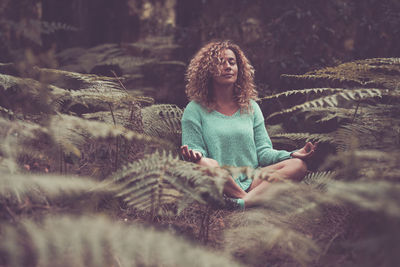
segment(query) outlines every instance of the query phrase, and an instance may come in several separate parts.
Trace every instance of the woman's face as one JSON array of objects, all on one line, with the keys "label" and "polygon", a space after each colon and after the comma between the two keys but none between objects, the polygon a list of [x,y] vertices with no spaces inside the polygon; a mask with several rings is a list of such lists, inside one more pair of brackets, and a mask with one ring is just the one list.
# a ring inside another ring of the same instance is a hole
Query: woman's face
[{"label": "woman's face", "polygon": [[233,84],[236,82],[238,73],[238,67],[235,54],[234,53],[231,49],[226,49],[222,51],[222,57],[221,57],[218,65],[217,66],[217,71],[215,75],[214,73],[213,80],[214,84],[219,85],[226,85]]}]

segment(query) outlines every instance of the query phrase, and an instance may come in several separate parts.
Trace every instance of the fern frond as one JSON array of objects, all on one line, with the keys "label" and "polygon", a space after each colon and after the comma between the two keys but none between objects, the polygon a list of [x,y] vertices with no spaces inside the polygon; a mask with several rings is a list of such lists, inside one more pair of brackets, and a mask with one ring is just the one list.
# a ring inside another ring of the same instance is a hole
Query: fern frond
[{"label": "fern frond", "polygon": [[394,89],[398,89],[398,85],[400,81],[399,75],[400,69],[399,58],[376,58],[372,59],[360,60],[342,64],[335,67],[329,67],[314,71],[309,72],[303,75],[282,75],[283,78],[298,80],[311,80],[313,83],[320,82],[325,86],[333,85],[337,87],[354,87],[358,86]]},{"label": "fern frond", "polygon": [[324,190],[326,187],[327,183],[329,183],[336,175],[336,173],[331,171],[327,171],[323,172],[313,172],[308,174],[303,178],[302,183],[304,183],[320,190]]},{"label": "fern frond", "polygon": [[[240,259],[253,266],[259,266],[261,261],[264,265],[274,264],[274,262],[287,263],[288,266],[295,265],[308,266],[316,257],[320,252],[319,246],[310,238],[301,233],[286,226],[273,224],[268,221],[269,216],[257,209],[258,215],[257,222],[250,220],[246,220],[248,217],[252,217],[252,215],[247,214],[240,225],[230,228],[224,232],[225,251],[230,254]],[[254,211],[249,211],[248,213],[254,213]]]},{"label": "fern frond", "polygon": [[346,89],[338,88],[310,88],[312,89],[293,90],[287,91],[280,93],[268,96],[263,97],[259,100],[263,101],[266,100],[276,99],[280,97],[285,97],[298,94],[305,95],[314,94],[333,93],[342,92]]},{"label": "fern frond", "polygon": [[[363,242],[363,234],[371,238],[376,239],[376,242],[369,244],[372,248],[385,254],[392,259],[394,258],[398,259],[399,255],[390,254],[390,252],[382,251],[382,246],[385,241],[381,238],[389,238],[391,244],[396,244],[400,237],[399,235],[391,235],[392,228],[384,228],[385,224],[390,225],[394,222],[397,226],[400,213],[399,196],[400,188],[397,183],[381,181],[382,182],[370,181],[342,182],[333,180],[325,185],[325,191],[316,190],[309,186],[298,184],[275,184],[271,185],[268,191],[260,197],[260,205],[266,208],[270,215],[274,217],[281,217],[284,222],[288,222],[294,226],[302,226],[302,229],[307,230],[307,225],[314,228],[315,220],[320,221],[329,216],[337,216],[324,207],[343,207],[353,212],[357,212],[358,216],[363,216],[363,225],[369,225],[373,228],[383,226],[382,231],[375,232],[368,229],[359,236],[359,242]],[[333,225],[320,225],[322,234],[325,230],[330,231],[330,227],[334,226],[342,219],[339,217],[334,218]],[[311,211],[312,216],[313,220],[309,221]],[[359,223],[355,228],[360,227]],[[376,218],[382,218],[377,221]]]},{"label": "fern frond", "polygon": [[398,220],[400,217],[400,194],[400,185],[396,183],[384,181],[358,181],[356,182],[340,182],[330,183],[327,189],[328,201],[335,199],[335,201],[341,201],[352,205],[367,211],[378,213]]},{"label": "fern frond", "polygon": [[399,181],[400,177],[400,172],[397,167],[400,163],[400,156],[398,151],[386,152],[379,150],[348,150],[350,151],[340,152],[336,155],[330,156],[321,167],[322,170],[335,170],[337,179],[346,180],[366,179],[371,180],[378,180]]},{"label": "fern frond", "polygon": [[[7,109],[14,110],[23,109],[24,114],[45,112],[50,113],[59,110],[58,100],[62,98],[66,98],[70,97],[70,93],[67,91],[52,85],[46,85],[32,79],[26,78],[20,78],[4,74],[0,74],[0,105]],[[21,105],[21,103],[29,103],[29,105]]]},{"label": "fern frond", "polygon": [[38,67],[34,66],[32,70],[32,76],[35,80],[69,90],[76,90],[89,89],[95,87],[99,84],[103,86],[103,88],[110,89],[121,89],[115,78],[99,76],[92,74],[87,74],[57,69],[43,68]]},{"label": "fern frond", "polygon": [[60,98],[58,102],[63,103],[63,111],[67,112],[75,105],[88,110],[80,111],[80,113],[87,113],[91,111],[110,110],[109,105],[111,104],[115,110],[119,107],[129,107],[131,103],[143,103],[147,104],[153,102],[153,100],[147,97],[135,97],[125,90],[118,79],[109,77],[99,76],[92,74],[85,74],[61,70],[44,68],[34,67],[32,73],[33,78],[45,84],[49,84],[72,91],[70,95]]},{"label": "fern frond", "polygon": [[282,133],[284,134],[280,134],[272,135],[270,136],[273,143],[282,143],[286,142],[283,140],[297,141],[301,140],[303,142],[301,143],[312,141],[312,142],[329,143],[334,143],[335,140],[330,135],[326,134],[320,134],[300,133]]},{"label": "fern frond", "polygon": [[180,143],[181,131],[181,120],[183,112],[179,107],[175,105],[163,104],[157,104],[159,105],[154,105],[143,108],[142,109],[143,128],[145,134],[162,138],[167,138],[167,140],[175,141],[175,143]]},{"label": "fern frond", "polygon": [[396,219],[400,218],[400,193],[400,186],[396,183],[385,181],[357,181],[353,182],[332,180],[325,185],[325,191],[316,190],[308,185],[285,183],[273,184],[268,192],[264,194],[260,198],[260,204],[272,211],[289,214],[297,213],[298,214],[305,212],[307,209],[301,208],[308,206],[315,209],[323,204],[338,205],[345,205],[350,204],[354,207],[361,210],[381,214]]},{"label": "fern frond", "polygon": [[44,34],[51,34],[57,31],[63,30],[66,31],[77,31],[79,30],[75,27],[68,25],[64,23],[58,22],[54,22],[40,21],[41,27],[41,32]]},{"label": "fern frond", "polygon": [[220,253],[209,251],[168,233],[158,232],[152,229],[134,225],[127,225],[107,219],[101,216],[89,217],[70,217],[65,216],[56,218],[49,217],[39,223],[25,219],[18,227],[3,224],[0,231],[0,250],[4,264],[10,266],[97,266],[193,266],[240,266],[233,261]]},{"label": "fern frond", "polygon": [[64,160],[71,158],[68,162],[74,164],[79,161],[81,167],[80,172],[85,175],[97,177],[101,179],[106,177],[111,173],[127,162],[131,162],[143,156],[143,154],[153,152],[156,147],[174,151],[176,150],[176,146],[168,141],[158,138],[145,135],[139,132],[130,130],[118,125],[113,125],[97,121],[88,120],[72,116],[64,115],[59,115],[51,118],[49,128],[50,134],[57,145],[55,148],[60,148],[64,156]]},{"label": "fern frond", "polygon": [[[345,246],[347,250],[362,250],[366,255],[372,251],[382,256],[382,262],[394,262],[400,259],[397,250],[387,250],[387,244],[398,244],[400,236],[392,230],[397,229],[400,213],[399,196],[400,188],[398,183],[370,181],[342,182],[333,180],[325,185],[325,191],[317,190],[307,185],[297,184],[272,184],[266,193],[259,196],[259,204],[266,208],[265,213],[270,216],[265,220],[280,226],[289,226],[298,229],[313,236],[313,239],[325,247],[325,254],[329,249],[330,243],[337,237],[349,230],[356,231],[358,234],[345,240],[346,245],[336,242],[337,246]],[[352,225],[348,223],[356,218],[360,218]],[[359,246],[367,241],[371,241],[365,246]],[[355,216],[349,217],[350,212]],[[343,214],[344,209],[348,211]],[[319,235],[325,236],[322,239]]]},{"label": "fern frond", "polygon": [[82,114],[82,117],[89,120],[94,120],[103,122],[110,125],[119,125],[131,130],[141,133],[143,132],[143,126],[140,112],[142,111],[138,105],[131,105],[129,109],[127,108],[121,108],[113,110],[95,112],[93,113],[88,113]]},{"label": "fern frond", "polygon": [[63,30],[68,31],[77,31],[77,28],[60,22],[49,22],[41,20],[35,19],[22,19],[19,21],[15,21],[2,18],[2,23],[6,23],[8,29],[12,32],[17,36],[21,36],[33,42],[38,45],[42,45],[41,34],[51,34],[57,31]]},{"label": "fern frond", "polygon": [[171,147],[170,143],[161,139],[149,136],[132,131],[117,125],[116,126],[96,121],[88,120],[73,116],[65,115],[58,115],[51,118],[50,128],[52,135],[58,143],[62,144],[65,143],[70,143],[76,146],[80,146],[85,142],[86,138],[110,138],[123,137],[130,141],[134,140],[139,142],[150,143],[157,143],[167,147]]},{"label": "fern frond", "polygon": [[86,73],[91,73],[96,66],[102,66],[106,65],[117,66],[124,71],[124,74],[141,73],[142,67],[147,64],[157,61],[157,59],[134,56],[130,54],[129,47],[125,48],[118,44],[103,44],[87,49],[76,49],[74,48],[66,49],[58,54],[59,59],[64,63],[65,69]]},{"label": "fern frond", "polygon": [[43,157],[44,151],[49,152],[47,156],[52,156],[50,152],[51,150],[45,150],[51,147],[51,137],[47,128],[37,124],[24,121],[16,120],[11,121],[1,118],[0,119],[0,153],[4,158],[5,161],[3,165],[4,169],[8,169],[12,173],[16,173],[18,169],[18,165],[17,162],[27,155],[36,155],[36,158]]},{"label": "fern frond", "polygon": [[176,203],[189,199],[204,203],[222,206],[222,189],[226,179],[226,172],[213,168],[207,168],[191,163],[182,161],[168,154],[157,152],[138,161],[124,167],[124,169],[116,173],[113,177],[114,182],[117,186],[118,196],[122,197],[129,205],[142,210],[146,210],[150,211],[154,214],[159,214],[163,204]]},{"label": "fern frond", "polygon": [[355,89],[353,90],[348,90],[324,97],[320,98],[310,101],[304,103],[282,111],[273,113],[267,117],[267,121],[275,119],[279,116],[287,114],[292,113],[299,110],[308,108],[321,107],[327,105],[331,107],[335,107],[339,105],[339,100],[350,101],[358,101],[377,97],[381,97],[389,92],[387,90],[377,89]]},{"label": "fern frond", "polygon": [[333,134],[337,147],[337,151],[345,151],[352,148],[369,149],[380,149],[386,151],[391,151],[398,146],[398,138],[400,130],[400,122],[387,117],[364,117],[364,120],[358,120],[349,125],[345,125],[341,127]]},{"label": "fern frond", "polygon": [[[4,205],[5,203],[10,204],[10,203],[19,204],[23,203],[28,199],[32,202],[43,204],[52,199],[61,199],[67,196],[75,196],[85,194],[92,190],[99,188],[98,183],[88,178],[51,175],[19,174],[12,174],[2,173],[0,180],[0,203]],[[108,189],[105,188],[101,190],[104,192]]]},{"label": "fern frond", "polygon": [[338,121],[338,123],[342,122],[346,122],[354,118],[355,113],[355,109],[351,108],[329,107],[310,107],[308,108],[303,108],[300,112],[299,110],[299,114],[304,114],[305,120],[309,121],[308,118],[313,118],[316,124],[317,123],[322,123],[334,120]]}]

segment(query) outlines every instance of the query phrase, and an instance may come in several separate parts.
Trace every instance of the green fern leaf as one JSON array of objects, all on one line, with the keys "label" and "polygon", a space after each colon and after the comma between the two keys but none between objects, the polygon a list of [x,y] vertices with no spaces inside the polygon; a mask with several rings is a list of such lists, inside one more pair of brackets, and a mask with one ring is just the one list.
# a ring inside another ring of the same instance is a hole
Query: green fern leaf
[{"label": "green fern leaf", "polygon": [[263,97],[260,99],[261,101],[275,99],[281,97],[287,97],[293,95],[299,94],[304,95],[315,94],[334,93],[336,93],[344,91],[346,89],[336,88],[310,88],[312,89],[293,90],[287,91],[280,93],[264,97]]},{"label": "green fern leaf", "polygon": [[198,165],[180,160],[168,154],[160,154],[157,152],[137,162],[128,165],[121,171],[116,173],[113,178],[114,182],[117,186],[118,196],[123,198],[129,205],[139,209],[151,211],[154,214],[159,214],[163,205],[169,203],[174,203],[183,202],[183,200],[191,199],[203,203],[208,203],[213,205],[222,206],[222,189],[226,179],[226,172],[216,169],[202,167]]},{"label": "green fern leaf", "polygon": [[[5,108],[14,111],[21,109],[26,114],[36,114],[41,112],[52,113],[60,110],[59,101],[64,98],[68,98],[71,94],[67,91],[52,85],[46,85],[32,79],[26,78],[19,78],[4,74],[0,74],[0,96],[1,100],[0,104]],[[21,105],[21,103],[31,103],[28,105]]]},{"label": "green fern leaf", "polygon": [[381,97],[389,92],[387,90],[377,89],[355,89],[353,90],[348,90],[324,97],[320,98],[310,101],[304,103],[282,111],[273,113],[267,117],[266,121],[276,120],[276,117],[283,116],[281,115],[292,113],[299,110],[306,109],[322,107],[326,104],[331,107],[336,107],[339,103],[338,96],[348,101],[354,100],[355,101],[363,100],[377,97]]},{"label": "green fern leaf", "polygon": [[[312,141],[312,142],[329,143],[334,143],[334,138],[327,134],[320,134],[300,133],[285,133],[281,134],[271,135],[271,139],[274,143],[276,142],[281,143],[285,142],[283,140],[287,139],[295,141],[301,140],[303,142],[301,143]],[[289,143],[292,144],[294,143]]]},{"label": "green fern leaf", "polygon": [[313,82],[318,82],[324,84],[324,86],[347,87],[358,87],[356,86],[383,88],[393,89],[397,90],[400,80],[399,76],[400,70],[399,58],[374,58],[372,59],[360,60],[341,64],[334,67],[329,67],[314,71],[309,72],[303,75],[282,75],[283,78],[296,81],[301,80],[305,81],[309,80]]},{"label": "green fern leaf", "polygon": [[172,141],[178,145],[181,141],[181,120],[183,112],[180,108],[175,105],[163,104],[159,104],[143,108],[142,111],[143,127],[145,134],[162,138],[165,138]]},{"label": "green fern leaf", "polygon": [[111,138],[122,137],[130,141],[134,140],[139,142],[148,143],[155,143],[169,147],[174,147],[169,143],[161,139],[149,136],[136,132],[127,129],[117,125],[116,126],[96,121],[82,119],[78,117],[65,115],[59,115],[53,117],[50,124],[50,128],[52,135],[59,144],[69,143],[75,146],[80,147],[84,144],[87,138],[103,139],[111,137]]}]

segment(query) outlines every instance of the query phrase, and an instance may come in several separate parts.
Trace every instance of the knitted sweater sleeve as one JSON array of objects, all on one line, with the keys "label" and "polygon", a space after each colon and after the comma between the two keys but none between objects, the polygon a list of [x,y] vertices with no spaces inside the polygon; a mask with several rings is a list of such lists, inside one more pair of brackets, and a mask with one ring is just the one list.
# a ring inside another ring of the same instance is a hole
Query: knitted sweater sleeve
[{"label": "knitted sweater sleeve", "polygon": [[185,109],[183,115],[181,122],[182,130],[182,145],[187,145],[189,149],[191,149],[200,152],[204,157],[208,157],[207,150],[205,143],[203,139],[202,125],[201,114],[201,107],[194,102],[190,102]]},{"label": "knitted sweater sleeve", "polygon": [[260,108],[256,102],[253,102],[254,118],[254,136],[256,148],[257,155],[259,164],[261,167],[269,165],[274,164],[283,160],[291,158],[291,152],[284,150],[277,150],[273,149],[271,140],[267,132],[265,127],[264,118]]}]

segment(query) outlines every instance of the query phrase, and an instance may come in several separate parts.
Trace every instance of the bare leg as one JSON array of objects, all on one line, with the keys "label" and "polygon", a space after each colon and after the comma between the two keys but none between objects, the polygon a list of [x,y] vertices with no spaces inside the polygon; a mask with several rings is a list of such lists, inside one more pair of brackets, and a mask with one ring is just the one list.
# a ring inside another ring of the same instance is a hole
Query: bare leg
[{"label": "bare leg", "polygon": [[[262,171],[266,171],[266,175],[269,175],[269,180],[278,181],[276,180],[287,179],[299,181],[303,178],[307,170],[307,167],[304,161],[300,159],[290,159],[262,168]],[[248,207],[254,206],[257,202],[257,198],[258,198],[266,191],[270,184],[267,180],[261,179],[255,179],[251,185],[249,189],[249,194],[245,191],[236,184],[232,177],[229,177],[225,184],[223,192],[229,197],[238,198],[242,198],[245,202],[245,206]],[[219,167],[218,162],[213,159],[207,158],[203,158],[197,163],[202,166],[213,167]]]},{"label": "bare leg", "polygon": [[[243,198],[248,194],[244,190],[235,183],[234,179],[230,176],[229,175],[227,182],[225,183],[223,193],[230,197],[237,198]],[[197,163],[202,166],[213,167],[219,167],[219,165],[217,161],[213,159],[209,158],[203,158]]]},{"label": "bare leg", "polygon": [[[290,159],[262,168],[263,171],[266,171],[266,174],[269,175],[269,180],[276,181],[283,179],[288,179],[296,181],[300,181],[305,175],[307,170],[307,166],[303,160],[294,158],[296,159]],[[255,179],[249,189],[249,193],[243,198],[245,202],[246,207],[254,206],[257,201],[258,196],[259,197],[266,191],[270,184],[267,180],[261,179]]]}]

